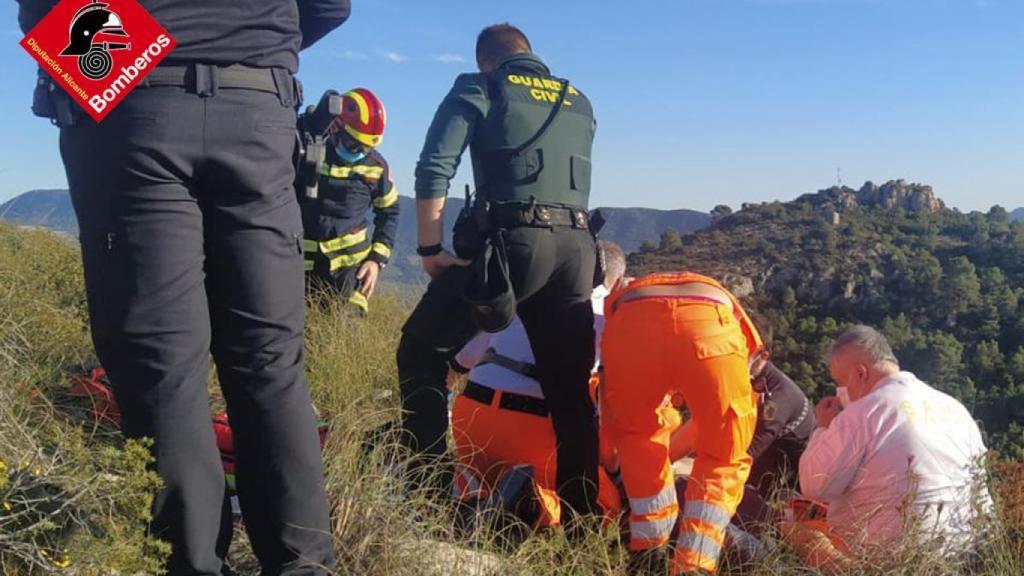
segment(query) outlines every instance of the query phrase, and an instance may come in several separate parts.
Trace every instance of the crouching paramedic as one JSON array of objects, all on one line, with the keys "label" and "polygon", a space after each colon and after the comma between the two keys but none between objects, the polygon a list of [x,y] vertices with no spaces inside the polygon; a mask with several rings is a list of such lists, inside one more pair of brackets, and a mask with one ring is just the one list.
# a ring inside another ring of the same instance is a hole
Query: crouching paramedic
[{"label": "crouching paramedic", "polygon": [[[561,506],[556,490],[556,438],[550,415],[536,373],[535,358],[522,321],[517,316],[506,329],[494,334],[483,332],[467,343],[450,364],[453,370],[469,374],[469,382],[453,404],[451,424],[458,462],[456,478],[457,491],[462,500],[485,496],[503,485],[502,479],[513,470],[529,466],[528,474],[532,474],[532,498],[539,506],[522,506],[527,512],[519,518],[534,527],[544,527],[560,524]],[[620,246],[602,240],[599,244],[604,257],[604,281],[592,293],[595,337],[599,342],[604,324],[603,307],[605,298],[624,276],[625,258]],[[603,468],[598,469],[598,505],[608,518],[617,518],[622,508],[618,489]],[[518,495],[507,494],[502,497],[513,498]]]},{"label": "crouching paramedic", "polygon": [[686,272],[649,275],[613,294],[605,303],[606,325],[602,343],[605,382],[600,397],[602,441],[618,454],[623,482],[629,499],[630,547],[635,568],[659,570],[680,511],[669,456],[669,443],[672,426],[659,410],[667,394],[681,394],[698,430],[695,462],[687,487],[671,569],[672,574],[695,570],[715,571],[726,528],[740,501],[752,461],[747,451],[756,425],[756,404],[750,381],[748,358],[762,348],[758,333],[734,296],[711,278]]},{"label": "crouching paramedic", "polygon": [[[398,192],[393,183],[387,162],[376,149],[382,141],[386,118],[383,104],[370,90],[358,88],[343,94],[341,114],[331,123],[329,130],[331,144],[319,178],[319,193],[316,198],[302,197],[301,207],[305,234],[305,264],[308,278],[315,284],[332,288],[364,313],[368,312],[368,299],[373,293],[381,272],[391,256],[399,215]],[[375,214],[372,236],[368,229],[367,213],[372,208]]]}]

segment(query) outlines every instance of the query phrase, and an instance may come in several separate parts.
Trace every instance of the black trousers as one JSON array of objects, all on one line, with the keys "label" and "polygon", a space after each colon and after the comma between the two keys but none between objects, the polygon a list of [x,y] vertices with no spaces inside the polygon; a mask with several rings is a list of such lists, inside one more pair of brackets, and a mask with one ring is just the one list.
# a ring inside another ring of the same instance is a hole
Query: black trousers
[{"label": "black trousers", "polygon": [[107,369],[123,416],[123,432],[129,438],[152,437],[156,468],[165,484],[153,503],[153,532],[172,544],[169,575],[219,575],[230,521],[223,506],[225,481],[211,424],[207,387],[211,352],[215,361],[235,440],[237,485],[245,524],[264,574],[321,574],[313,565],[331,564],[332,552],[319,443],[304,370],[304,314],[302,228],[293,183],[294,109],[273,93],[227,88],[205,98],[173,86],[135,89],[100,125],[88,120],[61,130],[61,151],[78,220],[93,339],[99,359]]},{"label": "black trousers", "polygon": [[[552,419],[557,441],[557,481],[559,494],[570,512],[591,513],[596,511],[598,440],[594,409],[587,383],[595,359],[593,317],[590,297],[593,286],[595,251],[593,239],[587,231],[568,228],[519,227],[504,231],[512,283],[518,301],[517,312],[527,331],[535,357],[538,376]],[[402,400],[405,441],[410,447],[426,456],[424,462],[437,462],[446,451],[447,411],[445,380],[448,359],[479,331],[470,319],[468,306],[460,299],[469,269],[453,267],[429,284],[426,293],[405,324],[397,355]]]}]

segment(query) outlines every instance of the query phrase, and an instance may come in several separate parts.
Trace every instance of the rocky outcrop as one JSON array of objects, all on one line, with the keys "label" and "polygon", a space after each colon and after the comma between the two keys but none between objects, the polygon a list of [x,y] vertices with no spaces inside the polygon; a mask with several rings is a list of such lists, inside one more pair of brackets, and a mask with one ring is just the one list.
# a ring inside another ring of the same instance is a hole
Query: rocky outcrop
[{"label": "rocky outcrop", "polygon": [[[909,183],[900,179],[887,182],[880,186],[868,181],[858,190],[843,186],[836,186],[820,191],[816,194],[803,195],[798,201],[809,201],[826,211],[835,210],[839,213],[845,212],[857,207],[869,207],[890,210],[902,209],[910,213],[934,213],[946,207],[941,199],[937,198],[931,186],[915,183]],[[833,220],[830,213],[826,220]],[[834,220],[839,220],[838,216]]]},{"label": "rocky outcrop", "polygon": [[901,179],[887,182],[880,187],[869,181],[857,192],[857,200],[859,204],[877,207],[890,210],[901,208],[908,212],[919,213],[934,213],[945,207],[944,203],[936,197],[931,186],[914,183],[908,183]]}]

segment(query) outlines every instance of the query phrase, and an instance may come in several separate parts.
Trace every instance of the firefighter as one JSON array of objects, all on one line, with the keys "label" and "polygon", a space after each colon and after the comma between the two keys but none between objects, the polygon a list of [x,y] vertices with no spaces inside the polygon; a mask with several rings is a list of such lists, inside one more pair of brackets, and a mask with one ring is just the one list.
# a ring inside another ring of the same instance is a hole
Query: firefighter
[{"label": "firefighter", "polygon": [[[163,485],[153,500],[151,534],[171,543],[166,568],[168,575],[220,575],[231,521],[208,398],[209,360],[212,352],[234,433],[237,484],[245,525],[263,574],[325,574],[334,559],[317,429],[304,370],[304,298],[301,217],[293,186],[296,118],[300,90],[295,79],[299,50],[310,46],[348,18],[349,0],[237,2],[233,0],[146,3],[147,10],[178,41],[175,50],[99,124],[79,110],[55,105],[34,108],[59,123],[61,153],[78,222],[92,337],[98,358],[107,370],[122,414],[123,433],[130,438],[153,437],[153,457]],[[23,30],[29,29],[53,1],[21,0]]]},{"label": "firefighter", "polygon": [[[488,237],[506,247],[508,274],[520,316],[536,357],[537,375],[557,435],[558,494],[572,511],[596,515],[598,445],[593,404],[588,392],[588,379],[594,360],[593,314],[589,300],[594,281],[596,250],[586,211],[590,189],[590,160],[595,123],[589,99],[573,85],[554,76],[532,49],[526,36],[512,25],[502,24],[485,28],[477,38],[476,55],[479,73],[461,75],[438,108],[426,138],[415,173],[419,253],[432,282],[405,325],[397,354],[406,444],[420,455],[413,468],[411,487],[422,485],[423,478],[446,453],[446,360],[480,330],[463,295],[472,272],[468,261],[449,252],[441,245],[445,198],[465,147],[470,147],[479,206],[486,206],[485,224],[496,231]],[[447,485],[443,476],[433,487]]]},{"label": "firefighter", "polygon": [[696,458],[687,487],[672,562],[672,573],[716,569],[727,526],[741,499],[752,461],[747,451],[756,425],[756,405],[748,368],[748,358],[762,349],[761,338],[734,296],[713,280],[690,272],[652,274],[611,295],[606,302],[606,325],[602,343],[605,381],[600,395],[602,438],[618,455],[630,510],[629,520],[634,569],[661,572],[669,539],[680,512],[669,455],[670,424],[658,414],[667,394],[680,394],[697,427]]},{"label": "firefighter", "polygon": [[[357,88],[343,94],[341,114],[329,126],[330,147],[320,175],[319,192],[316,198],[300,197],[305,235],[304,245],[306,270],[313,284],[330,287],[364,314],[368,312],[368,299],[374,291],[381,271],[386,265],[392,253],[399,214],[398,191],[393,183],[387,162],[376,149],[382,141],[386,120],[384,105],[372,92],[364,88]],[[375,214],[372,235],[368,232],[367,212],[372,208]]]}]

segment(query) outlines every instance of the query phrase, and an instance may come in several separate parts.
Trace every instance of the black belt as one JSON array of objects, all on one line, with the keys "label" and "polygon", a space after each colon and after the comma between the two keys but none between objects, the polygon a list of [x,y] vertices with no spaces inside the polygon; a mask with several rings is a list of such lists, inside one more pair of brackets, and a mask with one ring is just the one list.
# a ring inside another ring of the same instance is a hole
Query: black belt
[{"label": "black belt", "polygon": [[500,204],[496,203],[491,206],[489,211],[493,225],[498,228],[511,228],[523,226],[549,227],[562,226],[585,230],[589,230],[589,213],[584,209],[549,204],[533,203],[518,203]]},{"label": "black belt", "polygon": [[217,66],[202,64],[191,64],[178,66],[172,65],[159,66],[151,71],[139,84],[139,88],[146,87],[168,86],[183,87],[189,91],[201,95],[214,95],[218,89],[245,89],[266,92],[281,96],[283,103],[286,99],[296,104],[300,96],[297,84],[288,70],[281,68],[259,68],[236,64],[228,66]]},{"label": "black belt", "polygon": [[[545,401],[542,399],[506,391],[502,391],[499,403],[499,408],[513,411],[526,413],[542,417],[547,417],[548,411]],[[462,393],[463,396],[486,405],[491,405],[497,390],[469,380]]]}]

